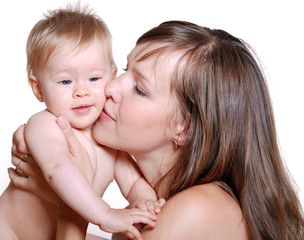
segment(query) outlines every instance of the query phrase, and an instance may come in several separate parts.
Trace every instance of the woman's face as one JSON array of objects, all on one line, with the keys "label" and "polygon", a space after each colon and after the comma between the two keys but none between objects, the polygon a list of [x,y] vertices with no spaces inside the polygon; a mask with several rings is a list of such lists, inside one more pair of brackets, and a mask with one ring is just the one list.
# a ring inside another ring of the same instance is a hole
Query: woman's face
[{"label": "woman's face", "polygon": [[174,131],[171,127],[169,115],[171,109],[174,103],[170,90],[170,81],[172,73],[179,54],[171,54],[163,53],[160,55],[156,54],[138,62],[137,60],[146,53],[156,48],[160,47],[160,44],[153,44],[148,47],[144,44],[135,47],[128,57],[127,69],[125,73],[108,83],[105,89],[107,100],[103,112],[93,128],[93,135],[96,141],[109,147],[129,152],[136,158],[145,156],[162,158],[167,151],[172,151]]}]

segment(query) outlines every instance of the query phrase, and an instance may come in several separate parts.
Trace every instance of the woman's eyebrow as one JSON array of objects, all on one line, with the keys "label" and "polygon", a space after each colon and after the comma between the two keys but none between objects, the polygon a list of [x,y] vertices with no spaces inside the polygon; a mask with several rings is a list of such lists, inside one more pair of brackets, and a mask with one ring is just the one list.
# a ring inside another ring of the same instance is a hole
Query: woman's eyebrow
[{"label": "woman's eyebrow", "polygon": [[[150,85],[152,85],[151,81],[149,81],[147,77],[142,73],[134,66],[133,68],[132,66],[132,72],[133,70],[135,74],[139,76],[139,78],[145,82]],[[127,66],[129,66],[130,57],[130,53],[128,56],[127,54]]]},{"label": "woman's eyebrow", "polygon": [[151,81],[149,81],[147,77],[136,68],[133,68],[133,70],[135,73],[135,74],[139,76],[139,78],[148,84],[151,85]]}]

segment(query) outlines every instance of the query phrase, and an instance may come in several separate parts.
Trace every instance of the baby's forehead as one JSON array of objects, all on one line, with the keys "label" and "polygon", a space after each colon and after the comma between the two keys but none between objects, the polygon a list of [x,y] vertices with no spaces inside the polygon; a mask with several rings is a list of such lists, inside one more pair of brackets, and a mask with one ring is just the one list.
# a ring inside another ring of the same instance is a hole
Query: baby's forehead
[{"label": "baby's forehead", "polygon": [[[111,71],[111,67],[112,63],[103,47],[101,43],[97,41],[86,44],[81,45],[74,41],[64,41],[57,45],[49,56],[45,62],[35,69],[35,73],[46,70],[53,70],[60,71],[57,69],[69,69],[75,68],[76,65],[78,69],[97,69],[105,71]],[[81,61],[81,65],[77,64]]]},{"label": "baby's forehead", "polygon": [[49,56],[48,59],[55,57],[58,55],[65,56],[69,56],[74,57],[79,54],[85,51],[89,48],[94,48],[97,50],[93,50],[97,52],[100,51],[101,56],[103,56],[106,58],[110,57],[111,55],[106,44],[100,40],[96,38],[92,40],[87,42],[80,42],[76,40],[70,39],[64,39],[54,46],[47,55]]},{"label": "baby's forehead", "polygon": [[93,45],[93,43],[98,42],[100,41],[96,39],[84,42],[74,39],[63,38],[55,47],[55,51],[53,52],[58,51],[67,50],[67,52],[71,53],[73,52],[78,53]]}]

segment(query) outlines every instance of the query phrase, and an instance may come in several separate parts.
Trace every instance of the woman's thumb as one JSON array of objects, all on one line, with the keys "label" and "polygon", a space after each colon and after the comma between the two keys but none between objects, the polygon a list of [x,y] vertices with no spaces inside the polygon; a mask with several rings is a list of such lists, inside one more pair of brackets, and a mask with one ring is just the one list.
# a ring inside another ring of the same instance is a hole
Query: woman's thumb
[{"label": "woman's thumb", "polygon": [[74,134],[72,128],[69,123],[67,119],[63,117],[58,117],[56,120],[56,121],[58,125],[61,129],[65,137],[69,148],[71,153],[74,155],[78,148],[79,144],[78,140]]},{"label": "woman's thumb", "polygon": [[58,125],[62,130],[64,133],[65,129],[68,129],[69,125],[69,123],[67,119],[63,117],[62,118],[61,116],[57,118],[56,121]]}]

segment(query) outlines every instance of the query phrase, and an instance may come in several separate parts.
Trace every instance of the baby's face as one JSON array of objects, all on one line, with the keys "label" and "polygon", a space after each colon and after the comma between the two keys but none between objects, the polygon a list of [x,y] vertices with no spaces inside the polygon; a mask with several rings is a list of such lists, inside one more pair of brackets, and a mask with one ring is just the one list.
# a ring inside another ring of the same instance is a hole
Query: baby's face
[{"label": "baby's face", "polygon": [[105,86],[112,78],[112,67],[103,48],[101,41],[95,40],[88,46],[74,49],[74,45],[68,43],[56,50],[43,69],[36,74],[40,85],[44,101],[49,111],[56,116],[63,116],[67,118],[73,127],[84,130],[90,128],[93,123],[97,120],[104,106],[105,98],[104,90]]}]

